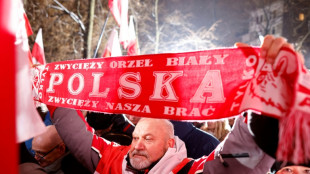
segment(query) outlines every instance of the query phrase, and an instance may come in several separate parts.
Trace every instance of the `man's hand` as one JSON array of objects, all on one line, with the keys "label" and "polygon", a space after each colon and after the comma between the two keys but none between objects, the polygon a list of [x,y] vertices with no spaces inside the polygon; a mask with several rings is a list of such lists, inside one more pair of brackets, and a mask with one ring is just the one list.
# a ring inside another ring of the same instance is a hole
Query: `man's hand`
[{"label": "man's hand", "polygon": [[294,51],[294,49],[293,45],[289,44],[285,38],[281,37],[279,37],[275,38],[275,37],[271,35],[268,35],[264,37],[264,39],[263,43],[261,47],[260,53],[261,57],[266,59],[266,62],[273,64],[279,52],[282,47],[286,47]]},{"label": "man's hand", "polygon": [[[263,44],[261,46],[260,55],[261,57],[266,59],[266,62],[273,64],[277,55],[282,47],[285,47],[295,51],[293,45],[289,44],[285,38],[281,37],[275,37],[271,35],[266,35],[264,38]],[[238,42],[239,43],[235,43],[235,46],[238,47],[250,47],[247,44]],[[304,57],[298,52],[296,52],[300,60],[304,63]]]}]

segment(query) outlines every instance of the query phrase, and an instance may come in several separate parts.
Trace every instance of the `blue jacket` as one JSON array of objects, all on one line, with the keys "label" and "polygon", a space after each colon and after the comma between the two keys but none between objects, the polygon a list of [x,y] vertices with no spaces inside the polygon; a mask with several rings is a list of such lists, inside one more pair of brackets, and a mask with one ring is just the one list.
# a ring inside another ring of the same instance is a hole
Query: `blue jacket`
[{"label": "blue jacket", "polygon": [[171,122],[174,126],[175,135],[179,137],[185,143],[188,157],[196,159],[201,157],[205,155],[206,156],[208,156],[217,146],[220,142],[214,136],[195,127],[192,123],[188,122],[185,122],[170,120]]}]

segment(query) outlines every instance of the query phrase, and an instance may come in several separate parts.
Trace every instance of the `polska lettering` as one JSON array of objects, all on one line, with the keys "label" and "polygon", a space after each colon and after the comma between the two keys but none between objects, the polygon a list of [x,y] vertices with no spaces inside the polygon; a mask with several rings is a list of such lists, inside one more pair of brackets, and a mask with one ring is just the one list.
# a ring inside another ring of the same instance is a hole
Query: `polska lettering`
[{"label": "polska lettering", "polygon": [[[297,132],[299,137],[306,135],[299,132],[308,132],[306,125],[309,121],[310,96],[309,87],[310,74],[305,68],[301,69],[296,54],[287,48],[282,48],[272,66],[258,58],[259,48],[230,48],[184,53],[130,56],[100,59],[91,59],[51,63],[43,67],[43,70],[34,74],[34,91],[37,95],[36,99],[46,104],[63,107],[93,111],[130,114],[143,117],[162,118],[180,120],[195,120],[218,119],[237,115],[246,110],[251,109],[273,117],[284,119],[280,125],[280,134],[286,139],[280,139],[278,153],[281,161],[291,161],[300,156],[300,151],[306,152],[306,146],[301,150],[292,147],[288,150],[286,142],[292,142],[296,144],[302,144],[305,139],[301,138],[297,142],[296,135],[290,132]],[[309,160],[309,153],[300,157]],[[284,114],[278,106],[284,104]],[[299,122],[290,122],[294,119]]]},{"label": "polska lettering", "polygon": [[[239,48],[239,53],[235,55],[228,49],[223,51],[221,50],[210,51],[206,51],[189,53],[152,55],[98,59],[89,59],[65,62],[57,62],[46,65],[40,82],[37,86],[38,95],[37,98],[53,105],[97,111],[125,113],[158,114],[169,116],[186,117],[190,118],[195,117],[201,118],[214,116],[222,111],[217,111],[220,105],[228,101],[233,112],[237,112],[245,90],[249,80],[253,78],[258,60],[257,56],[253,52],[247,56],[239,59],[234,56],[244,55]],[[236,60],[239,60],[238,67],[238,78],[233,80],[228,76],[227,72],[231,71],[231,64],[236,64]],[[237,89],[234,95],[228,97],[224,95],[232,93],[228,90]]]},{"label": "polska lettering", "polygon": [[[223,90],[223,86],[221,78],[220,71],[216,70],[209,70],[205,75],[197,90],[196,91],[194,96],[190,99],[191,103],[221,103],[225,102],[225,99]],[[173,86],[172,85],[173,81],[182,76],[183,76],[183,71],[168,71],[164,72],[158,71],[154,71],[153,74],[155,78],[153,93],[149,99],[159,101],[167,101],[176,102],[178,101],[178,97]],[[134,99],[140,96],[142,92],[142,86],[138,84],[140,80],[141,82],[141,77],[140,73],[127,72],[127,73],[122,74],[119,80],[120,87],[117,90],[119,98]],[[84,76],[80,73],[74,73],[69,77],[68,84],[67,88],[69,93],[73,95],[78,95],[84,90],[85,86],[85,80]],[[88,79],[88,81],[93,81],[92,90],[89,94],[89,97],[98,97],[107,98],[110,92],[110,88],[105,88],[105,90],[100,92],[100,84],[101,79],[104,75],[104,73],[96,72],[92,74],[93,80]],[[64,74],[60,73],[51,73],[51,77],[49,83],[49,85],[46,91],[48,93],[55,93],[55,86],[63,84]],[[73,83],[74,81],[78,81],[78,87],[74,90]],[[131,93],[125,92],[124,89],[130,89],[133,91]],[[208,98],[203,95],[208,92],[210,95]],[[167,95],[163,95],[163,91],[166,91]],[[128,80],[130,79],[134,79],[136,81]]]}]

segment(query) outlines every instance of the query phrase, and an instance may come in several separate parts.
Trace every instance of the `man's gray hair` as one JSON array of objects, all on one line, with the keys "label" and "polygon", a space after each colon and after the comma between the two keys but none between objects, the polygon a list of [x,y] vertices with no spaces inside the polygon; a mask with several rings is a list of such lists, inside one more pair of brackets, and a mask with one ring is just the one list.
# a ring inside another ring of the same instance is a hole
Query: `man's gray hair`
[{"label": "man's gray hair", "polygon": [[142,119],[138,122],[148,119],[151,119],[155,121],[159,121],[163,122],[163,126],[167,131],[168,138],[174,138],[174,127],[172,123],[167,119],[163,119],[151,118],[140,118]]}]

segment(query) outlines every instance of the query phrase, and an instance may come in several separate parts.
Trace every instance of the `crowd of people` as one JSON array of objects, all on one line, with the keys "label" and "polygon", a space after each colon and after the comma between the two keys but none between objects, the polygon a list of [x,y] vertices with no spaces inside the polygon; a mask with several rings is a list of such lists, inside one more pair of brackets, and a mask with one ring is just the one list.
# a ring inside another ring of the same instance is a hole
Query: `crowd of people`
[{"label": "crowd of people", "polygon": [[225,138],[228,133],[229,133],[231,128],[229,124],[228,119],[220,119],[222,120],[211,121],[207,121],[202,125],[200,129],[204,130],[204,131],[209,133],[216,137],[221,143]]},{"label": "crowd of people", "polygon": [[[48,106],[50,118],[53,124],[48,126],[46,132],[34,138],[31,142],[32,154],[24,143],[20,144],[20,173],[29,173],[33,174],[40,173],[78,173],[115,174],[119,173],[130,174],[161,174],[176,173],[181,174],[185,173],[196,174],[200,173],[209,174],[265,174],[269,173],[284,174],[303,174],[310,173],[310,164],[295,164],[288,162],[276,161],[276,151],[278,143],[278,128],[279,120],[250,112],[241,115],[229,120],[233,122],[232,128],[227,120],[208,121],[199,128],[190,122],[161,119],[145,118],[129,115],[88,112],[84,114],[78,110]],[[261,48],[261,57],[265,58],[272,63],[279,51],[283,47],[293,48],[284,38],[267,35]],[[239,47],[248,45],[237,43]],[[269,133],[265,135],[267,129]]]}]

